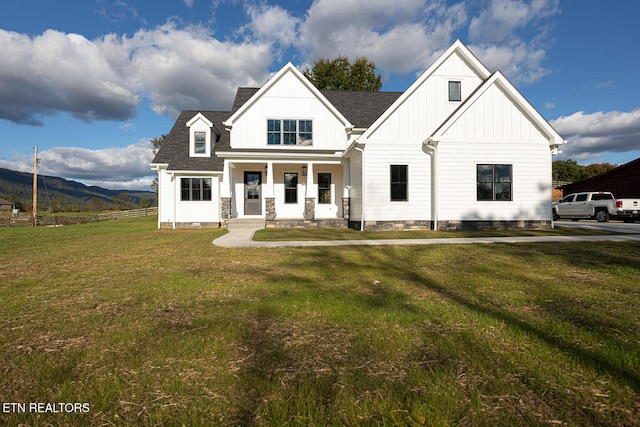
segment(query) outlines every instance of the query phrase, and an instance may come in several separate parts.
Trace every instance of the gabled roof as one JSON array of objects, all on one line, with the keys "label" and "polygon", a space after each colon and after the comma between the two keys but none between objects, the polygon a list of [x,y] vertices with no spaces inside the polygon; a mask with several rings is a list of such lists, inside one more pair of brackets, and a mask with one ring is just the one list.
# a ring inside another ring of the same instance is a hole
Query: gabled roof
[{"label": "gabled roof", "polygon": [[403,93],[398,98],[369,128],[360,139],[364,140],[389,118],[405,101],[412,96],[433,73],[450,57],[454,54],[458,54],[483,80],[489,77],[491,73],[477,58],[460,40],[456,40],[444,53],[440,55],[436,61]]},{"label": "gabled roof", "polygon": [[186,110],[181,112],[174,125],[166,137],[160,149],[151,164],[168,164],[167,170],[182,171],[223,171],[223,160],[214,155],[210,157],[190,157],[189,152],[189,128],[186,124],[199,114],[212,123],[213,130],[219,134],[219,139],[214,143],[213,152],[220,150],[228,150],[230,147],[230,139],[229,132],[224,129],[223,122],[230,116],[230,112],[202,111]]},{"label": "gabled roof", "polygon": [[289,62],[273,76],[270,79],[236,110],[232,114],[224,123],[225,127],[231,128],[236,120],[275,85],[287,74],[293,74],[310,92],[314,94],[317,99],[342,122],[345,128],[353,128],[353,126],[341,113],[292,63]]},{"label": "gabled roof", "polygon": [[447,131],[461,116],[465,114],[476,101],[485,94],[488,89],[494,85],[499,87],[502,91],[529,119],[536,128],[547,138],[550,146],[555,147],[566,142],[563,138],[541,115],[520,93],[504,76],[499,70],[479,86],[456,110],[450,117],[446,119],[438,129],[433,133],[429,139],[436,141],[441,140]]}]

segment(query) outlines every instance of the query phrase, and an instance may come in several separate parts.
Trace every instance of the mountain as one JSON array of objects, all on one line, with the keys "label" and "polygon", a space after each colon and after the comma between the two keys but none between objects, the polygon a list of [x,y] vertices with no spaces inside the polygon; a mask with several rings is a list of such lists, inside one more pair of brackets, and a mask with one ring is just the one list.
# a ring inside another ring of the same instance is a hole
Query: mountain
[{"label": "mountain", "polygon": [[[89,186],[73,181],[58,177],[38,175],[38,205],[46,207],[55,200],[63,200],[74,205],[84,205],[94,198],[99,200],[107,205],[113,205],[114,198],[125,191],[132,202],[137,205],[141,199],[155,200],[155,193],[150,191],[110,190],[95,186]],[[5,198],[13,194],[25,205],[30,205],[32,200],[33,184],[33,174],[21,172],[0,168],[0,197]]]}]

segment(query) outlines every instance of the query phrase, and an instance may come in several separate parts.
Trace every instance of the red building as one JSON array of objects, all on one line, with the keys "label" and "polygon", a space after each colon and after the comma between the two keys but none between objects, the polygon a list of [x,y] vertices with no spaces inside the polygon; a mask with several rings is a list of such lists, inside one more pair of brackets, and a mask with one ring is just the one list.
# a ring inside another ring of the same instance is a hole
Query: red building
[{"label": "red building", "polygon": [[640,158],[609,171],[588,179],[572,183],[561,187],[564,195],[578,192],[591,191],[607,191],[612,193],[617,198],[640,198]]}]

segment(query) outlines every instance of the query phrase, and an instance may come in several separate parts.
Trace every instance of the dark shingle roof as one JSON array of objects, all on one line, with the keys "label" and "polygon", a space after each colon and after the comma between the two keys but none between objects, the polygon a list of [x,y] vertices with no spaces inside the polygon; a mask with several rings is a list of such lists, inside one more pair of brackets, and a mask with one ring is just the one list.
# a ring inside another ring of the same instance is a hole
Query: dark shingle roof
[{"label": "dark shingle roof", "polygon": [[339,111],[357,128],[368,128],[379,117],[403,94],[399,92],[374,92],[352,91],[320,91],[335,107]]},{"label": "dark shingle roof", "polygon": [[[214,145],[214,152],[218,150],[228,150],[230,147],[230,139],[229,132],[224,129],[223,122],[230,116],[230,112],[219,112],[205,111],[185,110],[180,114],[154,159],[151,163],[169,163],[168,170],[203,171],[223,171],[223,159],[214,156],[210,157],[189,157],[189,129],[186,124],[190,120],[196,115],[200,113],[213,123],[216,131],[221,134],[219,139]],[[213,131],[212,138],[216,136]]]},{"label": "dark shingle roof", "polygon": [[[230,151],[230,134],[225,129],[223,123],[255,94],[260,89],[256,88],[238,88],[231,112],[185,110],[180,114],[152,163],[168,163],[168,170],[199,171],[223,171],[223,159],[214,156],[205,158],[189,156],[189,129],[185,124],[197,114],[201,113],[212,122],[217,132],[221,134],[220,138],[214,145],[214,151]],[[345,91],[321,91],[328,101],[357,128],[367,128],[399,98],[401,92],[367,92]]]}]

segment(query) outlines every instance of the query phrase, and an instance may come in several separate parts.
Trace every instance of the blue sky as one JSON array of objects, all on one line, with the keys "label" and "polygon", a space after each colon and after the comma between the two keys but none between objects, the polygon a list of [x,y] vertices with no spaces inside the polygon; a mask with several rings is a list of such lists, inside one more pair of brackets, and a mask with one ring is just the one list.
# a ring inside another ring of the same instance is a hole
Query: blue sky
[{"label": "blue sky", "polygon": [[618,0],[612,4],[598,0],[401,0],[317,0],[313,1],[195,0],[136,1],[130,0],[35,0],[18,2],[13,0],[0,3],[0,167],[31,172],[34,146],[40,148],[40,172],[113,189],[149,189],[152,175],[148,165],[152,158],[149,139],[168,132],[181,109],[229,110],[237,86],[260,86],[288,60],[303,69],[318,59],[346,55],[353,58],[364,56],[376,63],[385,83],[382,90],[403,91],[456,39],[461,39],[490,70],[501,70],[545,118],[569,141],[558,159],[572,158],[583,164],[605,161],[619,165],[640,157],[640,58],[638,54],[640,1]]}]

